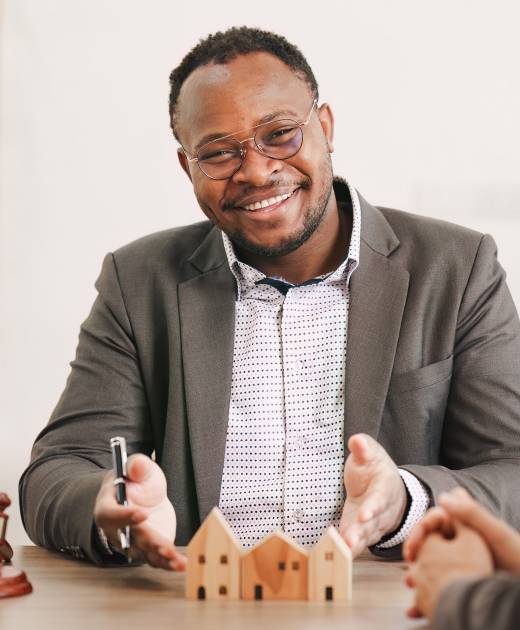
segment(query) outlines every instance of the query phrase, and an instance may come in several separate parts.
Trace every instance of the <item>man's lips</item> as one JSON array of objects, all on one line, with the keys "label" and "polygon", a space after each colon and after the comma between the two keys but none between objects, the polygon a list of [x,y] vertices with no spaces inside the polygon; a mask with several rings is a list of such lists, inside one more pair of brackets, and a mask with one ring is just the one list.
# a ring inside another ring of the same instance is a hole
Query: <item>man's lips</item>
[{"label": "man's lips", "polygon": [[300,187],[294,187],[294,188],[269,192],[262,195],[256,195],[245,198],[234,204],[233,209],[245,210],[249,212],[269,211],[271,209],[290,198]]},{"label": "man's lips", "polygon": [[278,199],[280,200],[262,207],[251,210],[241,207],[234,209],[243,213],[253,220],[262,221],[264,218],[271,221],[281,213],[283,214],[299,196],[299,188],[296,188],[293,193],[275,197],[276,198],[267,198],[270,202],[274,199]]}]

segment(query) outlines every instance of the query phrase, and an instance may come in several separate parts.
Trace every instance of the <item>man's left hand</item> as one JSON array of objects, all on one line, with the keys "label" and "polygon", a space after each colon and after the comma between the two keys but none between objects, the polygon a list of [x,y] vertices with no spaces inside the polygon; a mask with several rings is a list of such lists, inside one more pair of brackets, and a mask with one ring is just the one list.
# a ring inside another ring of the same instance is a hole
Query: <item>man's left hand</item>
[{"label": "man's left hand", "polygon": [[350,453],[345,465],[344,478],[346,493],[346,499],[340,524],[340,532],[355,556],[362,552],[366,546],[375,544],[386,534],[398,529],[405,513],[407,498],[406,490],[396,465],[381,445],[367,434],[355,434],[349,439],[348,446]]}]

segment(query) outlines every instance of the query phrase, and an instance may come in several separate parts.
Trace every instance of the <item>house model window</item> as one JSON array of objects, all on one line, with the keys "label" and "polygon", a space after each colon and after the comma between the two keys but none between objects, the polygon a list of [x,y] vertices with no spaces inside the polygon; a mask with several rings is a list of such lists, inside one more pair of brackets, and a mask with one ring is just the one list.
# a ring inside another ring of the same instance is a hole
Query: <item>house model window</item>
[{"label": "house model window", "polygon": [[285,566],[285,562],[279,562],[278,565],[278,569],[281,571],[285,570],[286,564]]},{"label": "house model window", "polygon": [[228,555],[221,555],[220,558],[220,563],[223,564],[227,564],[228,561],[227,556]]},{"label": "house model window", "polygon": [[221,585],[219,588],[219,595],[226,595],[227,593],[227,589],[225,585]]},{"label": "house model window", "polygon": [[326,552],[325,555],[325,560],[328,561],[332,561],[333,559],[333,552]]},{"label": "house model window", "polygon": [[205,556],[203,555],[199,555],[198,558],[198,563],[201,564],[205,564]]},{"label": "house model window", "polygon": [[297,561],[293,561],[292,564],[292,570],[296,570],[295,571],[299,570],[300,566],[299,562]]}]

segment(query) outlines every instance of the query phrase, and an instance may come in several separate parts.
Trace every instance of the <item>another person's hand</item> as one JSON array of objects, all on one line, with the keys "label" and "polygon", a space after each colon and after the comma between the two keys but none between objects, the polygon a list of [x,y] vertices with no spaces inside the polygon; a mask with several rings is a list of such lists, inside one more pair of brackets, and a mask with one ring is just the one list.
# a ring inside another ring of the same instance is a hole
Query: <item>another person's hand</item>
[{"label": "another person's hand", "polygon": [[94,510],[94,520],[96,525],[101,528],[111,544],[121,550],[118,530],[131,525],[131,546],[129,552],[130,558],[146,562],[155,567],[172,570],[185,570],[186,559],[174,546],[176,527],[176,517],[174,509],[166,494],[166,480],[162,471],[158,465],[145,455],[136,454],[128,457],[126,490],[128,506],[121,506],[116,501],[113,472],[109,472],[105,477],[97,497]]},{"label": "another person's hand", "polygon": [[520,575],[520,533],[495,516],[470,496],[465,489],[458,487],[449,492],[439,495],[439,506],[429,510],[425,516],[414,528],[404,546],[403,550],[405,559],[409,562],[414,562],[422,546],[430,533],[435,532],[441,533],[446,537],[450,537],[453,532],[453,519],[458,520],[478,533],[485,541],[493,557],[495,568]]},{"label": "another person's hand", "polygon": [[404,580],[408,586],[416,589],[414,605],[407,612],[408,616],[413,617],[427,616],[431,621],[441,592],[453,582],[460,579],[478,579],[491,575],[493,571],[493,559],[486,543],[478,533],[455,520],[452,524],[453,538],[448,539],[438,532],[428,534],[421,547],[414,562],[410,567]]},{"label": "another person's hand", "polygon": [[367,434],[355,434],[349,440],[348,445],[350,452],[345,465],[344,478],[346,493],[346,499],[339,528],[341,534],[355,555],[361,553],[365,547],[376,543],[386,534],[398,529],[405,512],[407,500],[406,490],[396,465],[382,446]]}]

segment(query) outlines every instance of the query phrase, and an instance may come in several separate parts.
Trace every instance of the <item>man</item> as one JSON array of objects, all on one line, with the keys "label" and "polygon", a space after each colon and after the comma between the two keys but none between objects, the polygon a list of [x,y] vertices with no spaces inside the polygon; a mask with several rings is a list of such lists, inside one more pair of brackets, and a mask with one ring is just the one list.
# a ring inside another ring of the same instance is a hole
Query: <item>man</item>
[{"label": "man", "polygon": [[[171,74],[170,114],[172,129],[180,144],[179,161],[193,185],[194,194],[208,221],[147,236],[107,256],[96,285],[99,295],[81,331],[77,353],[67,385],[49,423],[35,441],[31,463],[20,482],[20,502],[26,529],[36,542],[100,562],[118,560],[118,528],[132,524],[132,556],[165,568],[182,569],[185,561],[172,544],[186,544],[212,507],[218,504],[240,540],[248,547],[279,526],[303,545],[312,546],[330,523],[335,523],[356,555],[369,544],[376,555],[400,557],[401,543],[438,494],[460,483],[511,521],[520,523],[520,509],[512,499],[520,455],[520,327],[491,238],[450,224],[370,205],[346,181],[332,177],[333,117],[329,104],[319,104],[316,79],[300,51],[278,35],[243,27],[210,36],[193,49]],[[133,455],[129,461],[128,508],[116,505],[110,469],[109,437],[124,434]]]},{"label": "man", "polygon": [[496,630],[513,630],[517,628],[520,617],[520,534],[481,506],[462,488],[455,489],[439,497],[440,506],[431,509],[413,531],[405,546],[405,557],[412,563],[406,577],[407,584],[416,589],[415,605],[408,611],[411,617],[427,616],[433,623],[433,629],[452,630],[483,630],[492,627]]}]

